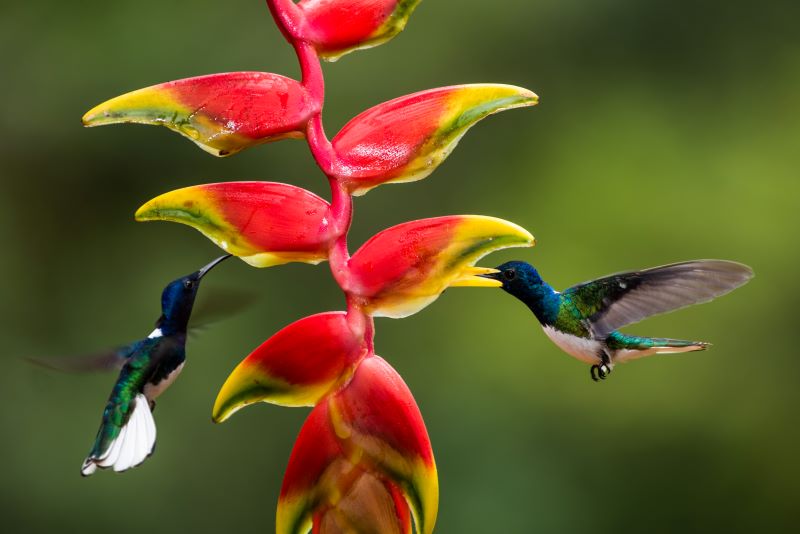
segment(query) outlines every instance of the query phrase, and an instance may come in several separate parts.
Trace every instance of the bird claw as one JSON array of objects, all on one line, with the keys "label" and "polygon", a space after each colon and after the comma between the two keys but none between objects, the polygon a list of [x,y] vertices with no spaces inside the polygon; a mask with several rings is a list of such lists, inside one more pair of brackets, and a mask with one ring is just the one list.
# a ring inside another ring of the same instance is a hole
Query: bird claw
[{"label": "bird claw", "polygon": [[597,365],[592,365],[590,369],[590,374],[593,381],[604,380],[611,372],[612,368],[605,363]]}]

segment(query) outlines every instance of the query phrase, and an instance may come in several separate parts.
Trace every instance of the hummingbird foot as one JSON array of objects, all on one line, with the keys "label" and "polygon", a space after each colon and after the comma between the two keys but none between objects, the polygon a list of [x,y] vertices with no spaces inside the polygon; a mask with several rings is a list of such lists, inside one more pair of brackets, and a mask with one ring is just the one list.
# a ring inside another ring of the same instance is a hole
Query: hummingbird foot
[{"label": "hummingbird foot", "polygon": [[602,363],[600,364],[592,365],[590,369],[590,374],[593,381],[604,380],[611,372],[613,368],[610,364]]}]

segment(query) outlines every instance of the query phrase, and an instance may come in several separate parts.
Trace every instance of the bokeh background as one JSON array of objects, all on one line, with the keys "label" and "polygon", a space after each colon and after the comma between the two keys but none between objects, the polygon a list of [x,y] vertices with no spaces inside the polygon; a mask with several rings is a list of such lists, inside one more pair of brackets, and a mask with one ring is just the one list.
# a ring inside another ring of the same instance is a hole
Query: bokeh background
[{"label": "bokeh background", "polygon": [[[710,340],[715,346],[706,353],[655,357],[619,367],[606,383],[592,384],[587,368],[551,346],[526,308],[498,290],[454,289],[413,318],[377,321],[377,349],[407,380],[427,422],[440,472],[441,500],[438,533],[782,532],[796,525],[800,489],[797,288],[800,170],[800,4],[792,0],[767,2],[662,0],[424,0],[402,34],[388,44],[326,64],[326,123],[330,136],[362,109],[402,94],[447,84],[488,81],[520,84],[540,94],[540,106],[493,116],[472,129],[446,163],[424,182],[382,187],[357,200],[351,250],[381,228],[414,218],[472,212],[503,217],[529,228],[539,240],[534,249],[495,254],[484,265],[515,259],[531,260],[556,288],[612,272],[704,257],[735,259],[752,265],[758,275],[751,284],[713,303],[650,320],[627,330],[634,333]],[[258,405],[217,426],[210,422],[210,408],[220,384],[239,360],[279,328],[307,314],[342,308],[343,300],[324,265],[255,270],[240,262],[224,264],[205,284],[250,291],[259,297],[255,306],[189,342],[189,366],[158,405],[158,451],[143,467],[122,475],[79,476],[79,465],[90,447],[113,376],[59,374],[28,365],[20,357],[78,354],[135,339],[150,332],[162,286],[217,256],[218,250],[197,232],[177,224],[135,224],[131,214],[145,200],[174,188],[213,181],[260,179],[291,182],[327,196],[327,187],[302,141],[274,143],[225,159],[214,159],[166,129],[134,126],[82,130],[79,117],[96,103],[130,90],[182,77],[235,70],[262,70],[298,76],[297,63],[260,0],[136,0],[68,2],[5,2],[0,9],[2,60],[0,132],[0,333],[3,370],[0,374],[0,524],[5,532],[271,532],[283,468],[307,410]]]}]

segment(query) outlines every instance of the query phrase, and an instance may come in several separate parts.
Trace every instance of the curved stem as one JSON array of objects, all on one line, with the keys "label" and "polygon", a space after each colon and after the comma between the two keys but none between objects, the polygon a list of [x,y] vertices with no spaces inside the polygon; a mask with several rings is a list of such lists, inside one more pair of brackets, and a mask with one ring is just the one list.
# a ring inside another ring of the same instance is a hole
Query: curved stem
[{"label": "curved stem", "polygon": [[317,53],[313,46],[307,42],[302,40],[292,40],[291,42],[299,61],[301,70],[302,78],[301,82],[320,111],[324,103],[324,78],[319,58]]},{"label": "curved stem", "polygon": [[350,295],[351,285],[349,265],[350,256],[347,243],[347,236],[352,218],[352,200],[349,194],[339,182],[333,178],[329,178],[332,194],[331,209],[332,223],[336,237],[329,253],[329,262],[333,276],[339,286],[348,296],[348,307],[350,304]]},{"label": "curved stem", "polygon": [[293,42],[301,38],[304,19],[303,13],[295,3],[291,0],[267,0],[268,7],[278,27],[284,36],[289,42]]},{"label": "curved stem", "polygon": [[365,342],[367,350],[367,356],[374,356],[374,319],[364,311],[361,304],[358,299],[347,293],[347,319],[348,325],[352,332],[358,336],[363,338]]},{"label": "curved stem", "polygon": [[322,122],[321,113],[315,113],[309,120],[306,127],[306,139],[314,159],[317,164],[330,180],[336,180],[332,177],[335,173],[336,157],[334,148],[325,133]]},{"label": "curved stem", "polygon": [[315,162],[328,177],[331,190],[331,226],[334,238],[329,254],[329,262],[334,279],[346,295],[348,306],[348,321],[354,322],[350,327],[368,337],[368,345],[372,351],[372,339],[374,332],[374,325],[371,317],[365,314],[356,303],[352,291],[349,264],[350,256],[347,243],[347,235],[352,221],[353,209],[352,199],[348,190],[335,176],[337,160],[335,151],[325,132],[321,116],[325,94],[324,78],[319,57],[315,48],[302,36],[303,14],[292,0],[267,0],[268,5],[276,21],[287,39],[295,49],[300,65],[303,85],[315,106],[316,111],[310,118],[306,126],[306,139]]}]

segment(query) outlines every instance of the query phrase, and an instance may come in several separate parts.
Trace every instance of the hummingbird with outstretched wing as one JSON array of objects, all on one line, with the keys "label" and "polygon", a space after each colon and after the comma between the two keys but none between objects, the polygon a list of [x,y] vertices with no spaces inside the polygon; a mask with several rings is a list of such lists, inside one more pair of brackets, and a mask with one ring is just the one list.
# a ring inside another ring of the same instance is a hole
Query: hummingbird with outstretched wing
[{"label": "hummingbird with outstretched wing", "polygon": [[549,338],[566,353],[591,365],[590,373],[593,380],[605,379],[617,363],[655,354],[676,353],[704,350],[709,346],[707,342],[633,336],[621,333],[617,329],[652,316],[715,299],[748,282],[753,276],[753,269],[740,263],[721,260],[695,260],[636,271],[625,272],[582,283],[559,292],[546,283],[532,265],[519,261],[511,261],[497,267],[496,272],[482,275],[500,282],[503,289],[524,303],[533,312]]},{"label": "hummingbird with outstretched wing", "polygon": [[188,326],[201,280],[214,267],[232,255],[228,254],[216,259],[197,271],[172,281],[164,288],[161,298],[162,313],[149,336],[124,346],[84,357],[54,360],[33,359],[36,363],[52,368],[66,371],[119,370],[119,374],[103,412],[101,424],[92,448],[81,467],[81,474],[88,477],[98,469],[111,468],[118,473],[141,464],[155,450],[156,428],[152,412],[157,398],[175,381],[185,364],[185,348]]}]

